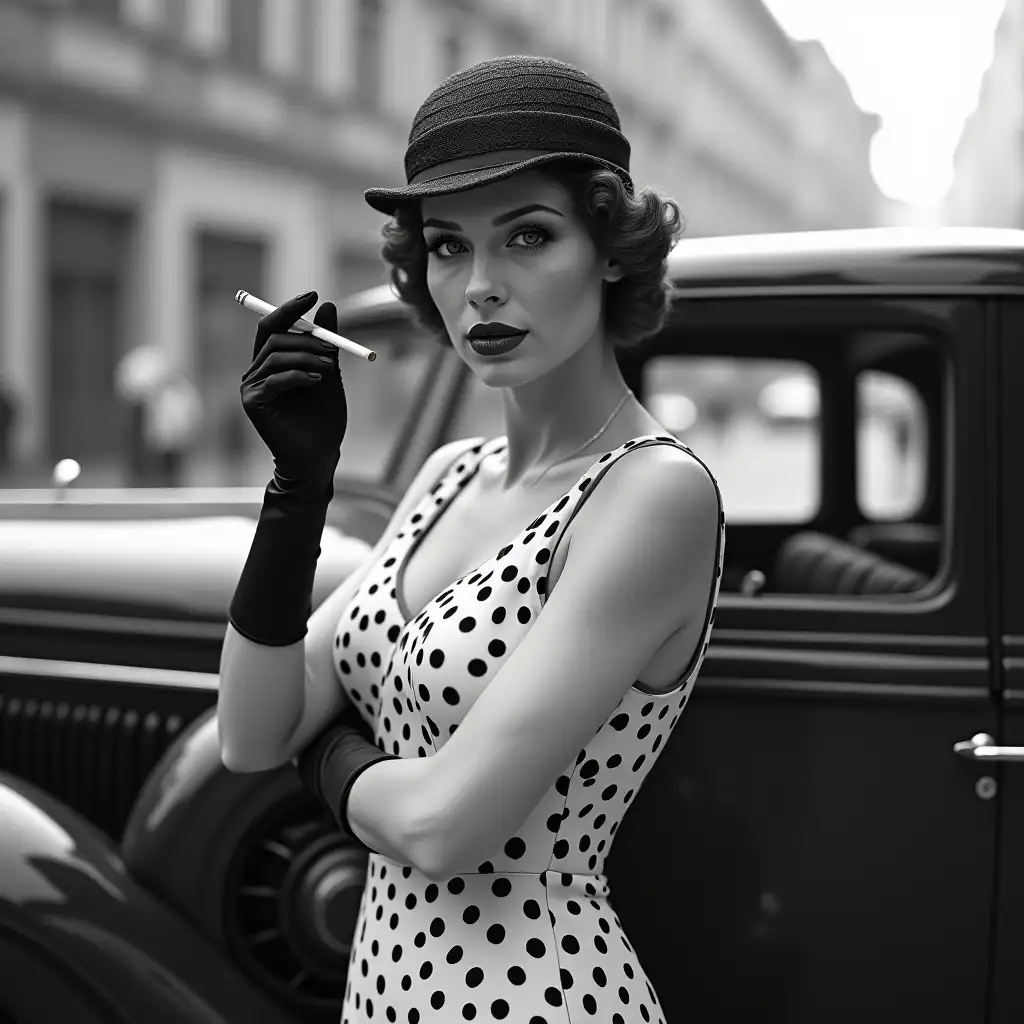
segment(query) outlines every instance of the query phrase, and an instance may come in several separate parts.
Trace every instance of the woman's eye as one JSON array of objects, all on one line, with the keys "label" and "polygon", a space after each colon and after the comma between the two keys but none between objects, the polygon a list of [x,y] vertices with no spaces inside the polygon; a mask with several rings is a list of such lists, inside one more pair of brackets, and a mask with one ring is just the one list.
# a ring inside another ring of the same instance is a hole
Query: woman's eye
[{"label": "woman's eye", "polygon": [[462,244],[458,240],[450,238],[439,237],[427,243],[427,249],[429,253],[433,254],[437,253],[443,257],[447,257],[453,254],[446,251],[441,251],[443,246],[450,245],[458,245]]},{"label": "woman's eye", "polygon": [[[518,229],[510,240],[510,247],[536,251],[543,248],[555,238],[554,234],[546,228],[538,226],[525,226]],[[530,241],[531,237],[535,241]]]}]

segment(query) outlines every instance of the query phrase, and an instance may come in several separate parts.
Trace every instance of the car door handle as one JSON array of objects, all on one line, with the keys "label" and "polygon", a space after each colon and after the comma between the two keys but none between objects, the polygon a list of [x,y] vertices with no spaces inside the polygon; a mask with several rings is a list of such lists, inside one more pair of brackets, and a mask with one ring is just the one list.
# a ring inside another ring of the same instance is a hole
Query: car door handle
[{"label": "car door handle", "polygon": [[992,736],[980,732],[967,741],[957,742],[954,746],[954,752],[963,756],[980,760],[1003,761],[1017,761],[1024,762],[1024,746],[997,746]]}]

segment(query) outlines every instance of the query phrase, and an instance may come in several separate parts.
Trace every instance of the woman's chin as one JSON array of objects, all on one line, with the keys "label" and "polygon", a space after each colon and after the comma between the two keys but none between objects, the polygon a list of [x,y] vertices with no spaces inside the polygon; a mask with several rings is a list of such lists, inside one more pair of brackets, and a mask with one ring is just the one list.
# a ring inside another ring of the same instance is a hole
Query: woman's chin
[{"label": "woman's chin", "polygon": [[502,366],[491,364],[484,366],[475,363],[471,368],[480,382],[486,386],[494,388],[500,388],[514,387],[529,383],[534,379],[536,375],[529,375],[525,373],[522,366],[514,367],[507,364]]}]

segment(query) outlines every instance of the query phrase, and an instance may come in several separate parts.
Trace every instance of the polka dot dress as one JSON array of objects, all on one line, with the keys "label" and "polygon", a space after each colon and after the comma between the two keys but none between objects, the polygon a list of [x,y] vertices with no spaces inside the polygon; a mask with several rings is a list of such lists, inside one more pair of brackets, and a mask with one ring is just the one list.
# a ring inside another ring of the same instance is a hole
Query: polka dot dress
[{"label": "polka dot dress", "polygon": [[[720,517],[716,573],[710,587],[704,634],[693,659],[672,690],[655,696],[630,687],[590,742],[562,772],[523,825],[475,870],[435,883],[414,868],[371,853],[350,957],[341,1024],[388,1021],[412,1024],[507,1020],[516,1024],[665,1023],[661,1005],[614,910],[604,865],[620,822],[684,710],[707,648],[721,576],[725,523]],[[674,437],[646,434],[600,457],[576,484],[488,560],[439,594],[411,621],[401,603],[401,573],[410,552],[487,457],[505,447],[506,437],[471,441],[446,475],[420,502],[354,596],[339,621],[334,640],[334,666],[351,701],[372,727],[379,749],[403,757],[427,757],[439,750],[543,610],[547,569],[563,531],[611,464],[638,447],[666,443],[693,454]]]}]

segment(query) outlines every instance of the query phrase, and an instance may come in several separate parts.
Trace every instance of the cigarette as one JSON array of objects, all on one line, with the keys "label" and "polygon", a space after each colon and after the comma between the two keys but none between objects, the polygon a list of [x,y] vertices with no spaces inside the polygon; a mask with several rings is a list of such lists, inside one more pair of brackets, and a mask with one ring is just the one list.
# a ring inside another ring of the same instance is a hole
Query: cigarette
[{"label": "cigarette", "polygon": [[[310,333],[315,337],[370,362],[375,361],[377,353],[373,350],[364,347],[344,337],[334,333],[303,318],[299,318],[291,325],[290,330]],[[235,295],[235,301],[250,311],[263,315],[273,312],[276,307],[244,290],[239,290]]]}]

